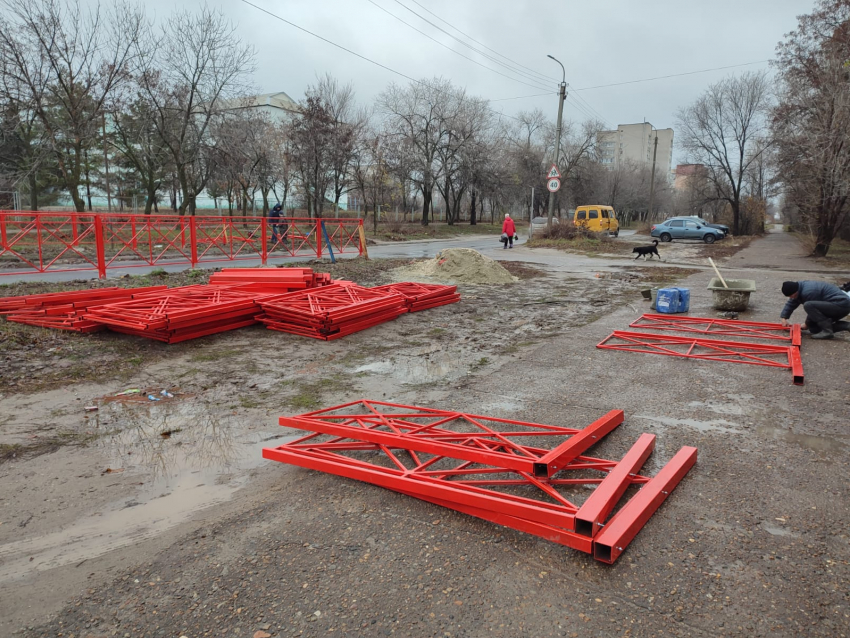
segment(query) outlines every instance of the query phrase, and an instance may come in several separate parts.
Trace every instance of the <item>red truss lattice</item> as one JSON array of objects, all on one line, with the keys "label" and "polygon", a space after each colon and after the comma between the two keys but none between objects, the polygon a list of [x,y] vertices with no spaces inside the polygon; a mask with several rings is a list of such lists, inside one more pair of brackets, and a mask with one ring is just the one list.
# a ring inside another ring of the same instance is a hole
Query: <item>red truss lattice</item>
[{"label": "red truss lattice", "polygon": [[265,314],[257,318],[271,329],[327,340],[338,338],[393,319],[408,311],[401,295],[381,290],[377,291],[352,284],[341,284],[337,283],[320,288],[294,292],[259,301]]},{"label": "red truss lattice", "polygon": [[801,386],[804,382],[803,368],[798,346],[783,346],[655,334],[624,331],[615,331],[598,344],[596,348],[673,356],[685,358],[747,364],[788,369],[792,371],[794,384]]},{"label": "red truss lattice", "polygon": [[255,323],[259,309],[256,295],[212,286],[197,285],[170,289],[160,294],[154,294],[139,299],[96,307],[85,314],[86,318],[105,325],[114,331],[141,336],[171,343],[246,326]]},{"label": "red truss lattice", "polygon": [[6,314],[6,320],[29,325],[80,332],[94,332],[103,328],[102,324],[93,321],[84,317],[86,312],[98,306],[129,300],[159,293],[168,287],[164,285],[130,289],[112,288],[40,294],[18,297],[0,298],[0,314]]},{"label": "red truss lattice", "polygon": [[[623,412],[614,410],[584,429],[577,429],[375,401],[362,400],[294,417],[281,417],[280,424],[313,432],[305,437],[279,447],[262,450],[265,458],[367,482],[539,536],[590,554],[604,562],[613,563],[696,461],[697,449],[685,446],[652,478],[637,474],[654,448],[655,435],[643,434],[620,462],[583,455],[586,450],[622,422]],[[628,487],[639,486],[639,491],[611,516]],[[587,494],[587,487],[595,488],[580,506],[575,500]]]},{"label": "red truss lattice", "polygon": [[646,314],[631,323],[630,327],[655,330],[672,331],[702,334],[708,336],[741,337],[747,338],[788,341],[795,346],[801,346],[801,329],[799,324],[784,326],[778,323],[753,322],[736,320],[683,316],[677,316],[654,314]]},{"label": "red truss lattice", "polygon": [[432,284],[425,284],[410,282],[401,282],[372,288],[372,290],[388,291],[402,295],[410,312],[414,312],[457,302],[460,300],[460,295],[456,293],[456,286]]}]

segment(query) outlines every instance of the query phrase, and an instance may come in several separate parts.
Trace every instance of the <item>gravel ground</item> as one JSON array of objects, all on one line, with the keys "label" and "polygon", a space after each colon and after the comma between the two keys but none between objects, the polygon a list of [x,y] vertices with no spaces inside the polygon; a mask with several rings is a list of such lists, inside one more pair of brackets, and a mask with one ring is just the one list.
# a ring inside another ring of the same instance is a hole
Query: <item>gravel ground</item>
[{"label": "gravel ground", "polygon": [[[623,329],[647,307],[634,300],[582,327],[565,328],[555,337],[521,349],[473,373],[427,389],[409,388],[407,396],[429,405],[581,427],[611,408],[624,408],[627,421],[600,444],[597,455],[617,459],[643,431],[657,433],[658,443],[645,471],[654,474],[683,444],[699,447],[699,462],[612,567],[561,546],[368,485],[273,463],[264,464],[234,502],[205,510],[199,523],[173,530],[169,543],[159,542],[107,574],[87,565],[91,582],[58,613],[17,633],[26,636],[188,636],[469,636],[843,636],[847,634],[850,545],[847,530],[848,413],[850,345],[847,335],[830,342],[803,342],[806,386],[792,386],[790,372],[778,369],[599,350],[592,347],[613,329]],[[787,275],[760,269],[752,273],[759,289],[742,319],[775,321],[783,301],[777,288]],[[772,234],[739,253],[735,268],[764,264],[800,251],[791,237]],[[691,315],[712,316],[706,271],[680,282],[692,290]],[[795,262],[817,270],[798,255]]]}]

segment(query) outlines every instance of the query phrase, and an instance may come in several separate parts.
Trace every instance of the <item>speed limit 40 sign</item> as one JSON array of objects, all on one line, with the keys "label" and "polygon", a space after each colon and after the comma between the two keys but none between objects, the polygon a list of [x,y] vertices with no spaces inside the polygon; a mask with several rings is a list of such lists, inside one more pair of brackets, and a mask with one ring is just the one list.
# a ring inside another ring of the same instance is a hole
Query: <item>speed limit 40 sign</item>
[{"label": "speed limit 40 sign", "polygon": [[552,178],[547,181],[547,190],[553,193],[558,191],[560,187],[561,183],[560,179],[556,178]]}]

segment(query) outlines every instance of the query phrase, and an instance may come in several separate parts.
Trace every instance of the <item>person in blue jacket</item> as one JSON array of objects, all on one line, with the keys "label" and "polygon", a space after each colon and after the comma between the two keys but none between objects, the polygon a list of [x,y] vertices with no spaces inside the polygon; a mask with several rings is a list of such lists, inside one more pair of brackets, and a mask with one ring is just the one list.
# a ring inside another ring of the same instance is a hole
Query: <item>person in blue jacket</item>
[{"label": "person in blue jacket", "polygon": [[279,232],[280,228],[279,228],[282,211],[282,206],[277,202],[269,212],[268,217],[268,222],[271,228],[272,233],[271,236],[271,242],[273,246],[281,239]]},{"label": "person in blue jacket", "polygon": [[787,281],[782,284],[781,291],[788,299],[780,315],[780,319],[783,326],[788,326],[788,320],[797,307],[802,305],[806,313],[806,322],[801,327],[808,330],[812,339],[832,339],[835,332],[850,330],[850,322],[841,320],[850,313],[850,296],[837,286],[826,282],[812,281]]}]

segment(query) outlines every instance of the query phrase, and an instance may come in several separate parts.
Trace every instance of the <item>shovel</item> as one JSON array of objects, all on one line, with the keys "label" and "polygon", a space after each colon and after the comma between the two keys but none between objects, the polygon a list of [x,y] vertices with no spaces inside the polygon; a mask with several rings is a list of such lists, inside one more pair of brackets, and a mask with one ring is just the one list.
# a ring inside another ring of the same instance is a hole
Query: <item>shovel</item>
[{"label": "shovel", "polygon": [[716,265],[711,257],[707,258],[713,268],[724,287],[724,288],[728,288],[728,286],[722,276]]}]

